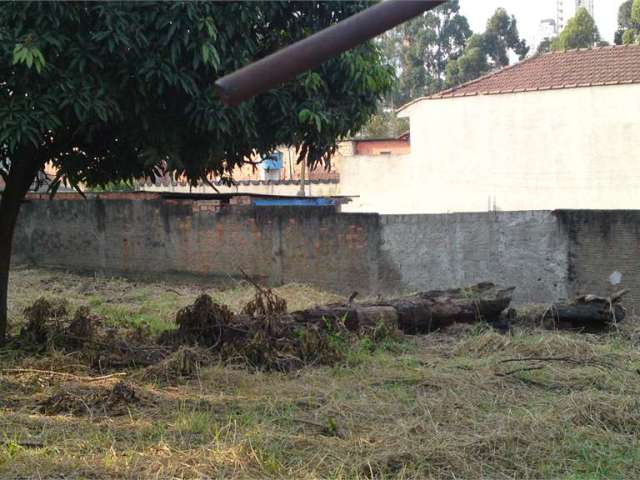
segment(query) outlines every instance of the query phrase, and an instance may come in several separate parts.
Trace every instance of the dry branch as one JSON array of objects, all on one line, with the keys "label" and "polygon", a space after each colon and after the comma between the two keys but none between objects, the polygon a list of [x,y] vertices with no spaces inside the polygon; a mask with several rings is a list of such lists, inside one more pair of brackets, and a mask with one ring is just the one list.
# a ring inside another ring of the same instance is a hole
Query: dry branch
[{"label": "dry branch", "polygon": [[83,376],[75,375],[67,372],[63,372],[48,370],[21,368],[14,368],[10,369],[1,369],[0,373],[7,374],[23,374],[28,373],[44,375],[50,375],[59,376],[85,382],[92,382],[101,381],[113,378],[126,376],[127,372],[119,372],[107,375],[97,377]]}]

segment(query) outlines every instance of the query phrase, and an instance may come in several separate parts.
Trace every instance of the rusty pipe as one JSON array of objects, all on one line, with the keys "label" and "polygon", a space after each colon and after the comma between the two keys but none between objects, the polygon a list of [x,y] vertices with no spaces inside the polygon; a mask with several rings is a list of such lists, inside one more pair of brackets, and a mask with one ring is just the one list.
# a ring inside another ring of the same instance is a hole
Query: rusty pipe
[{"label": "rusty pipe", "polygon": [[236,105],[257,95],[275,87],[293,78],[300,73],[318,66],[327,60],[358,45],[416,16],[443,3],[445,0],[385,0],[340,22],[280,50],[219,79],[215,83],[218,92],[225,104]]}]

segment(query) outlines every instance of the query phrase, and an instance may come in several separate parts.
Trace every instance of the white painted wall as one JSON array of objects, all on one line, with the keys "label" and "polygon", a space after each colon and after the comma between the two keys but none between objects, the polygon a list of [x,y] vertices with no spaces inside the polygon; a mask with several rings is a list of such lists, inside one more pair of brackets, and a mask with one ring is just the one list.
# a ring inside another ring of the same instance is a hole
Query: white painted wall
[{"label": "white painted wall", "polygon": [[402,113],[410,116],[412,152],[408,157],[344,157],[340,164],[341,184],[340,194],[361,196],[342,209],[346,211],[371,211],[383,213],[429,213],[486,211],[495,207],[500,210],[605,209],[640,209],[640,84],[596,87],[419,101]]}]

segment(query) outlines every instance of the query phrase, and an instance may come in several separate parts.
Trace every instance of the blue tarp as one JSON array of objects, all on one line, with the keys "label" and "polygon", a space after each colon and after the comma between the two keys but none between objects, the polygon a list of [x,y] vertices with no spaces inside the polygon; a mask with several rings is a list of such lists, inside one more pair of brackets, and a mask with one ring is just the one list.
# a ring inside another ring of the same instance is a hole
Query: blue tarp
[{"label": "blue tarp", "polygon": [[263,157],[263,159],[260,165],[264,170],[279,170],[283,168],[283,152],[275,152],[271,154]]},{"label": "blue tarp", "polygon": [[253,203],[256,206],[331,206],[336,205],[336,200],[325,198],[275,198],[271,199],[255,199]]}]

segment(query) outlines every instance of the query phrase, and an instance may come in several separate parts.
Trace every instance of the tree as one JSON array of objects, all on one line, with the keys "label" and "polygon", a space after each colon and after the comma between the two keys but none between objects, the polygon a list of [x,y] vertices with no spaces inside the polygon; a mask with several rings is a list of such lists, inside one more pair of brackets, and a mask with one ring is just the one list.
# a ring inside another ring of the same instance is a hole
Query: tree
[{"label": "tree", "polygon": [[614,40],[615,44],[619,45],[623,44],[623,36],[626,31],[632,27],[631,22],[631,12],[633,0],[627,0],[619,6],[617,19],[618,21],[618,29],[616,30]]},{"label": "tree", "polygon": [[475,79],[492,68],[489,62],[483,36],[476,34],[470,38],[464,53],[459,59],[452,61],[447,65],[446,76],[446,86],[451,87]]},{"label": "tree", "polygon": [[586,8],[582,7],[576,11],[575,16],[570,19],[565,27],[556,39],[552,43],[552,50],[565,50],[581,48],[590,48],[596,45],[600,40],[600,34],[593,18],[589,13]]},{"label": "tree", "polygon": [[623,33],[622,38],[622,44],[624,45],[628,45],[636,43],[636,39],[637,35],[636,31],[633,29],[628,29]]},{"label": "tree", "polygon": [[618,29],[615,35],[615,43],[619,45],[623,44],[625,45],[632,44],[637,42],[640,43],[640,0],[628,0],[620,5],[618,13]]},{"label": "tree", "polygon": [[376,115],[372,116],[370,120],[357,135],[366,138],[396,138],[408,131],[410,127],[408,118],[399,118],[393,109],[381,109]]},{"label": "tree", "polygon": [[517,54],[520,59],[524,59],[529,52],[529,48],[524,39],[520,39],[515,16],[510,16],[504,8],[498,8],[488,22],[484,33],[474,35],[468,40],[463,53],[459,58],[450,60],[446,70],[446,86],[451,87],[479,77],[492,69],[509,65],[509,51]]},{"label": "tree", "polygon": [[391,30],[380,37],[378,41],[388,63],[395,71],[398,78],[393,89],[380,104],[378,112],[360,133],[365,136],[383,137],[387,136],[396,137],[408,129],[408,122],[404,119],[397,119],[394,112],[396,107],[416,98],[434,93],[442,89],[444,85],[446,66],[449,60],[460,55],[467,39],[472,34],[467,19],[460,13],[459,0],[452,0],[436,8]]},{"label": "tree", "polygon": [[542,40],[538,46],[536,53],[538,55],[550,52],[552,49],[552,44],[555,38],[556,37],[552,38],[545,38]]},{"label": "tree", "polygon": [[452,0],[396,28],[382,37],[383,50],[399,76],[397,87],[392,92],[387,104],[400,105],[410,100],[434,93],[443,87],[446,66],[449,60],[460,55],[467,39],[472,34],[467,19],[460,13],[459,0]]},{"label": "tree", "polygon": [[359,130],[376,110],[379,98],[391,88],[392,72],[382,64],[379,50],[370,42],[325,63],[322,67],[299,76],[296,80],[234,108],[225,107],[215,95],[213,84],[215,79],[318,30],[347,17],[367,6],[367,2],[96,2],[5,3],[0,11],[0,52],[2,56],[0,92],[0,170],[6,184],[0,203],[0,339],[5,338],[7,327],[7,289],[12,237],[21,202],[38,172],[50,161],[58,173],[50,187],[53,194],[62,181],[74,185],[102,185],[156,174],[162,168],[184,175],[193,183],[215,177],[228,178],[229,172],[256,153],[265,154],[281,144],[298,147],[300,160],[312,166],[328,160],[336,148],[336,140]]},{"label": "tree", "polygon": [[507,12],[504,8],[498,8],[492,17],[488,20],[486,29],[483,40],[486,52],[493,61],[495,65],[503,67],[509,65],[508,50],[512,50],[521,60],[525,58],[529,50],[525,40],[520,39],[515,16],[509,16]]}]

